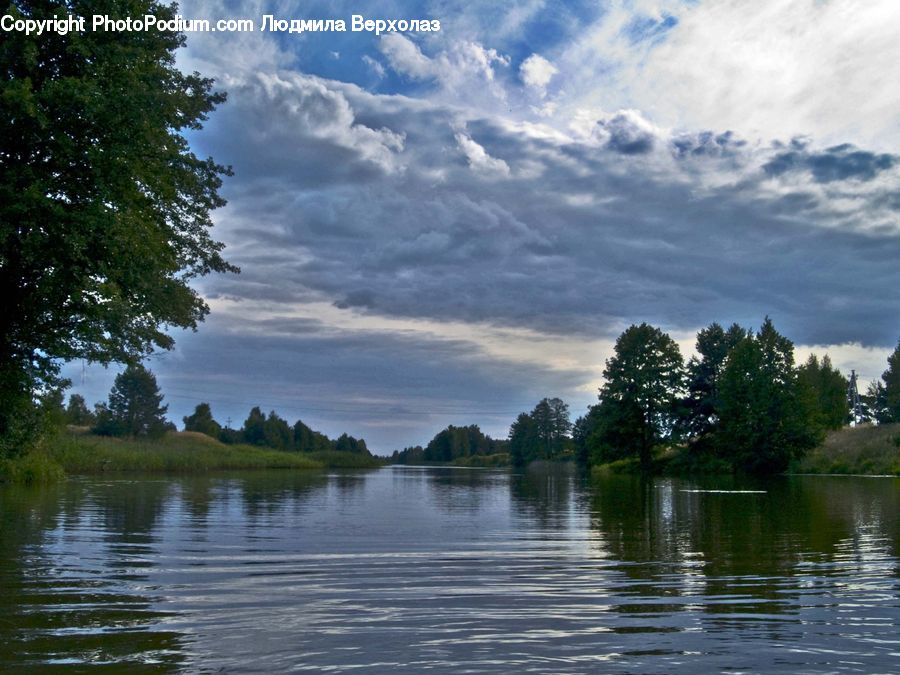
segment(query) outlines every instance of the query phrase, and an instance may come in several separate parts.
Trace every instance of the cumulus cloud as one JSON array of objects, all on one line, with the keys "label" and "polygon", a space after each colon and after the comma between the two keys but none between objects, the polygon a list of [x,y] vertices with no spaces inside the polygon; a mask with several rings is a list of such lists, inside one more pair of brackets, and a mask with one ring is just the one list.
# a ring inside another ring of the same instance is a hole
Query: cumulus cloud
[{"label": "cumulus cloud", "polygon": [[[373,128],[357,121],[355,112],[345,95],[339,90],[329,87],[324,80],[300,74],[280,71],[255,73],[231,89],[237,101],[235,106],[224,111],[224,116],[240,119],[254,109],[257,114],[266,116],[268,123],[245,128],[239,137],[250,137],[261,153],[279,158],[273,167],[283,166],[293,153],[299,155],[311,145],[330,144],[346,152],[344,161],[367,163],[389,172],[398,169],[398,156],[404,145],[404,134],[384,127]],[[228,143],[234,142],[238,137],[223,139]]]},{"label": "cumulus cloud", "polygon": [[628,155],[645,154],[653,150],[655,141],[659,134],[658,130],[635,110],[624,110],[596,123],[595,133],[605,144],[607,148],[619,153]]},{"label": "cumulus cloud", "polygon": [[549,83],[558,70],[552,63],[538,54],[532,54],[520,65],[520,75],[525,85],[534,89],[542,96],[546,96],[546,88]]},{"label": "cumulus cloud", "polygon": [[805,143],[794,143],[792,149],[777,154],[764,165],[764,169],[771,175],[780,175],[794,171],[808,171],[817,182],[824,183],[854,179],[862,181],[871,181],[880,173],[894,167],[897,163],[897,156],[885,153],[875,153],[861,150],[850,144],[842,144],[818,152],[808,150]]},{"label": "cumulus cloud", "polygon": [[394,70],[415,79],[422,79],[439,76],[439,67],[423,54],[418,46],[408,38],[400,34],[391,33],[383,36],[379,46],[381,50]]},{"label": "cumulus cloud", "polygon": [[885,76],[900,59],[900,46],[895,29],[900,17],[900,8],[893,0],[804,2],[726,0],[721,2],[678,3],[674,2],[613,3],[607,13],[585,29],[554,59],[569,81],[582,83],[568,104],[570,108],[601,103],[607,107],[637,107],[666,126],[693,129],[731,129],[751,139],[789,138],[801,134],[812,134],[822,143],[839,144],[847,141],[877,149],[895,148],[900,141],[900,112],[896,104],[896,87],[886,86]]},{"label": "cumulus cloud", "polygon": [[491,175],[508,176],[510,172],[509,166],[501,159],[494,158],[489,155],[482,146],[463,133],[456,133],[456,139],[460,148],[465,155],[472,169],[483,174]]},{"label": "cumulus cloud", "polygon": [[379,47],[393,70],[402,75],[418,80],[432,81],[438,88],[432,98],[454,103],[481,106],[487,101],[493,104],[499,101],[505,101],[507,96],[505,88],[496,78],[496,69],[509,66],[509,58],[490,48],[469,40],[456,40],[431,57],[425,55],[417,44],[403,34],[391,33],[380,38]]}]

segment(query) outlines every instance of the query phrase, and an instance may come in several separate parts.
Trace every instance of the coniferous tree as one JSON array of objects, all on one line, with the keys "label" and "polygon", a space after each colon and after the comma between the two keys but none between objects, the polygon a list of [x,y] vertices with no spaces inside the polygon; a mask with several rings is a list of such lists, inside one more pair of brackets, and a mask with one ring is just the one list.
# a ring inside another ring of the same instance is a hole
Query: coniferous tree
[{"label": "coniferous tree", "polygon": [[900,341],[888,360],[888,369],[883,373],[882,378],[884,385],[884,391],[883,395],[886,412],[884,416],[886,422],[900,422]]},{"label": "coniferous tree", "polygon": [[866,415],[869,420],[878,424],[885,424],[893,422],[893,417],[888,406],[885,386],[881,380],[871,382],[863,398],[866,411]]},{"label": "coniferous tree", "polygon": [[165,416],[168,406],[162,404],[163,396],[160,392],[155,376],[140,364],[129,366],[116,377],[107,404],[98,406],[97,423],[94,431],[101,435],[147,437],[158,437],[164,434],[168,426]]},{"label": "coniferous tree", "polygon": [[542,445],[537,425],[533,417],[527,413],[521,413],[510,427],[509,440],[510,461],[515,466],[524,466],[536,458],[537,450]]},{"label": "coniferous tree", "polygon": [[[678,417],[678,405],[684,393],[685,385],[684,365],[677,343],[659,329],[644,323],[631,326],[617,339],[613,356],[607,360],[604,372],[605,383],[600,392],[601,418],[608,421],[600,426],[597,442],[602,447],[614,447],[628,454],[637,456],[643,469],[647,470],[651,467],[653,446],[674,434]],[[623,424],[614,428],[611,420],[617,420]]]}]

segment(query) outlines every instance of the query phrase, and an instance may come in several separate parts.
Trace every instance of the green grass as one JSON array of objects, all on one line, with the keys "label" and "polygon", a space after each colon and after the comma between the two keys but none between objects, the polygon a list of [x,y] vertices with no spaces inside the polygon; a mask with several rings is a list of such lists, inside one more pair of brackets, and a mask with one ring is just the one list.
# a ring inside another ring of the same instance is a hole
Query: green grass
[{"label": "green grass", "polygon": [[227,445],[205,435],[193,432],[171,432],[159,439],[110,438],[69,431],[48,444],[47,455],[69,474],[112,472],[200,472],[213,470],[264,469],[296,469],[303,470],[324,468],[325,464],[306,455],[244,445]]},{"label": "green grass", "polygon": [[791,466],[791,473],[847,474],[900,475],[900,423],[876,426],[862,426],[829,432],[822,445],[808,453],[804,459]]},{"label": "green grass", "polygon": [[0,459],[0,483],[22,483],[26,484],[47,483],[61,480],[65,475],[63,467],[45,452],[41,451],[32,451],[24,456],[12,459]]}]

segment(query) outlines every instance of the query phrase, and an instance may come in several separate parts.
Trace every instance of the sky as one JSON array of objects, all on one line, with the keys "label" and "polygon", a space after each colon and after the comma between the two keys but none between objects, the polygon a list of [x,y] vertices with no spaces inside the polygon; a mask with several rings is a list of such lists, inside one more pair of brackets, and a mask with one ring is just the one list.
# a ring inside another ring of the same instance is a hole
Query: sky
[{"label": "sky", "polygon": [[[715,321],[757,328],[767,315],[797,346],[797,358],[828,353],[843,373],[855,369],[865,382],[879,376],[900,334],[900,91],[899,4],[893,0],[757,0],[592,2],[527,0],[514,3],[443,0],[424,2],[242,2],[185,0],[180,9],[185,18],[251,18],[258,29],[252,33],[190,33],[177,64],[214,79],[229,98],[190,139],[193,151],[234,167],[221,192],[230,203],[214,213],[214,234],[242,274],[206,277],[195,284],[212,309],[197,333],[177,332],[175,350],[150,358],[174,422],[205,400],[219,421],[238,428],[255,404],[337,437],[342,431],[364,439],[377,454],[427,441],[446,424],[476,424],[504,439],[512,420],[547,396],[567,400],[574,419],[593,403],[616,338],[629,325],[646,321],[668,332],[689,356],[697,331]],[[283,18],[438,19],[439,33],[278,33],[258,31],[263,15]],[[105,399],[117,369],[72,362],[64,372],[89,402]]]}]

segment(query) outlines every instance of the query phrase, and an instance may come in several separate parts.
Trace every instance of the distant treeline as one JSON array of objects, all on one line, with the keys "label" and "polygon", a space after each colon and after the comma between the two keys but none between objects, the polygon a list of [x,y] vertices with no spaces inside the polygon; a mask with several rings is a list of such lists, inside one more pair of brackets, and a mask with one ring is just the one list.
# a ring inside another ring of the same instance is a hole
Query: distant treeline
[{"label": "distant treeline", "polygon": [[459,459],[480,456],[484,457],[508,452],[508,441],[493,439],[482,432],[478,425],[459,427],[450,425],[435,436],[425,447],[419,446],[408,447],[393,453],[391,462],[401,464],[416,464],[438,462],[453,462]]},{"label": "distant treeline", "polygon": [[793,343],[777,331],[768,317],[757,332],[733,324],[727,330],[716,322],[697,333],[696,354],[685,363],[677,344],[668,334],[646,323],[629,327],[617,340],[613,354],[607,361],[598,402],[571,424],[567,405],[558,398],[545,398],[529,413],[521,413],[512,424],[506,442],[485,436],[477,426],[450,427],[438,433],[425,448],[416,445],[394,453],[392,460],[399,463],[447,462],[505,452],[515,466],[539,459],[576,459],[587,466],[632,460],[645,470],[652,470],[659,456],[667,450],[685,470],[739,470],[758,473],[780,472],[822,441],[826,431],[850,424],[900,422],[900,343],[888,360],[888,369],[857,398],[848,378],[833,367],[829,357],[810,356],[805,363],[795,366]]},{"label": "distant treeline", "polygon": [[[129,366],[117,376],[107,402],[96,403],[93,411],[89,410],[83,397],[76,394],[71,395],[67,406],[63,407],[62,391],[55,392],[44,401],[44,409],[65,424],[90,427],[95,434],[106,436],[157,437],[177,428],[164,417],[168,406],[161,403],[163,398],[154,375],[140,364]],[[251,409],[240,429],[224,427],[214,419],[210,405],[204,402],[197,405],[193,414],[183,418],[184,430],[202,433],[227,444],[243,444],[297,452],[343,452],[371,456],[364,439],[358,439],[345,433],[333,440],[299,420],[291,425],[274,411],[264,414],[258,406]]]}]

